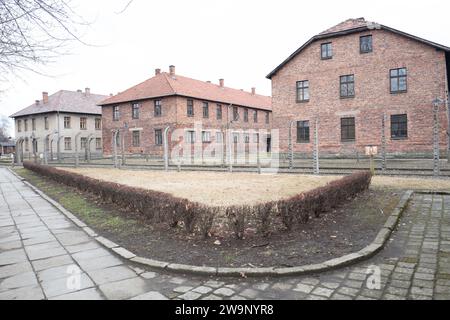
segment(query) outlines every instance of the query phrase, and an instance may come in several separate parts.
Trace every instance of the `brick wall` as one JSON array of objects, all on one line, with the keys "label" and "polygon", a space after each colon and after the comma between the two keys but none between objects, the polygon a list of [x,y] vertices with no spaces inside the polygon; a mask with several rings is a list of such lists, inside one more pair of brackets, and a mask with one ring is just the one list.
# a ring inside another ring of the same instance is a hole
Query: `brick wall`
[{"label": "brick wall", "polygon": [[[296,143],[296,125],[293,126],[294,152],[311,156],[313,145],[313,124],[317,116],[320,122],[319,127],[320,153],[325,154],[349,154],[362,153],[367,145],[381,145],[381,119],[384,112],[387,116],[386,133],[389,154],[431,154],[433,137],[432,130],[432,100],[438,97],[445,98],[447,85],[445,54],[431,47],[384,30],[374,30],[370,32],[354,34],[312,43],[274,75],[272,79],[272,101],[274,120],[274,128],[280,128],[280,147],[285,153],[288,149],[288,127],[291,120],[310,120],[311,143]],[[408,73],[408,93],[390,94],[390,85],[389,70],[406,66]],[[394,114],[408,114],[408,138],[403,140],[391,140],[390,125],[390,117]],[[344,117],[355,117],[356,126],[356,140],[352,142],[341,142],[340,119]],[[339,80],[341,75],[355,74],[355,98],[340,99]],[[309,80],[310,92],[310,101],[306,103],[296,103],[296,81]],[[367,34],[373,35],[373,53],[361,54],[359,48],[359,37]],[[445,107],[441,107],[440,120],[441,128],[440,137],[442,152],[446,147],[447,117]],[[333,48],[333,59],[323,61],[320,56],[320,44],[331,41]]]}]

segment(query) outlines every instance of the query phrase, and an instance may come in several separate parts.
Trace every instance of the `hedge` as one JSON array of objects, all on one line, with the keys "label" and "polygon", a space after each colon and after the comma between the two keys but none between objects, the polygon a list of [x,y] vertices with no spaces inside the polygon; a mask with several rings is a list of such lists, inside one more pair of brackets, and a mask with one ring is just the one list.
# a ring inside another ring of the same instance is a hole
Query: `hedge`
[{"label": "hedge", "polygon": [[172,227],[176,227],[182,224],[188,233],[197,233],[206,238],[210,235],[215,226],[221,225],[220,229],[232,234],[239,239],[245,238],[246,230],[253,229],[266,237],[282,225],[286,231],[291,231],[296,224],[305,224],[313,217],[319,218],[321,214],[334,208],[369,188],[372,176],[369,171],[358,172],[331,182],[324,186],[282,200],[249,206],[214,207],[200,204],[162,192],[132,187],[91,178],[79,174],[29,162],[24,162],[25,168],[63,184],[94,195],[103,203],[111,203],[127,211],[135,212],[145,219],[151,222],[164,223]]}]

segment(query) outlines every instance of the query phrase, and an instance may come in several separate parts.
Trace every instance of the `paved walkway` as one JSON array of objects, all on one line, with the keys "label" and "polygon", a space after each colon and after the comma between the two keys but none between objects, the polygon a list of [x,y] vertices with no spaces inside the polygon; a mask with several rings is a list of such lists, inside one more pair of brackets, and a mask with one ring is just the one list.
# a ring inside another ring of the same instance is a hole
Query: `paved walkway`
[{"label": "paved walkway", "polygon": [[[415,195],[390,243],[381,253],[371,260],[348,268],[312,276],[271,279],[244,279],[195,277],[156,272],[132,265],[122,260],[104,248],[70,221],[65,216],[4,168],[0,169],[0,299],[198,299],[434,299],[450,299],[450,196]],[[376,281],[379,272],[381,282]]]}]

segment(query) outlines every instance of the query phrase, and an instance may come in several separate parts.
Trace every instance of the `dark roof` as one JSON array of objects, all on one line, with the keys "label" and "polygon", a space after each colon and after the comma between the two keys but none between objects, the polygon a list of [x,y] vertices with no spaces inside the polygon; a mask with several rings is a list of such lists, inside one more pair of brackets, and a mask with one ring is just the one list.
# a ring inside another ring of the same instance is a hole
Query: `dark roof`
[{"label": "dark roof", "polygon": [[25,116],[39,114],[56,112],[60,112],[84,114],[96,114],[101,115],[101,107],[97,106],[100,101],[104,100],[107,96],[76,91],[61,90],[48,97],[48,103],[43,104],[43,100],[39,100],[39,105],[35,103],[24,109],[10,116],[11,118],[15,118]]},{"label": "dark roof", "polygon": [[176,95],[223,103],[249,107],[266,110],[271,110],[271,97],[255,94],[241,90],[225,87],[207,82],[201,81],[178,75],[173,75],[163,72],[127,90],[105,100],[98,104],[103,106],[121,103]]},{"label": "dark roof", "polygon": [[445,46],[395,29],[390,27],[373,22],[367,21],[363,18],[359,18],[357,19],[349,19],[315,36],[310,39],[292,54],[271,72],[267,75],[267,79],[271,79],[273,75],[274,75],[291,60],[312,43],[319,40],[351,34],[371,30],[385,30],[422,43],[443,51],[450,52],[450,47]]},{"label": "dark roof", "polygon": [[0,142],[0,146],[5,147],[15,147],[16,145],[16,143],[14,142]]}]

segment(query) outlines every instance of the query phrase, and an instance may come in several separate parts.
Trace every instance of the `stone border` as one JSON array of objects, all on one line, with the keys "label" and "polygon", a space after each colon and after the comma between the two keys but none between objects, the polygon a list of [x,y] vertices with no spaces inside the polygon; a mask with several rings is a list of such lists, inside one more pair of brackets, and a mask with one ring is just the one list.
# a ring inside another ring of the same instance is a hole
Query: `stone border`
[{"label": "stone border", "polygon": [[344,256],[326,261],[322,263],[293,267],[237,268],[213,267],[198,266],[179,264],[160,261],[137,256],[133,253],[113,242],[99,235],[60,204],[46,195],[40,190],[21,177],[8,167],[9,171],[43,198],[59,210],[76,225],[106,248],[122,258],[131,262],[147,266],[158,270],[200,275],[233,277],[290,276],[297,276],[328,271],[347,266],[367,259],[372,257],[383,249],[391,235],[397,226],[404,211],[414,192],[411,190],[405,191],[396,207],[388,218],[386,222],[377,235],[373,242],[361,250]]}]

